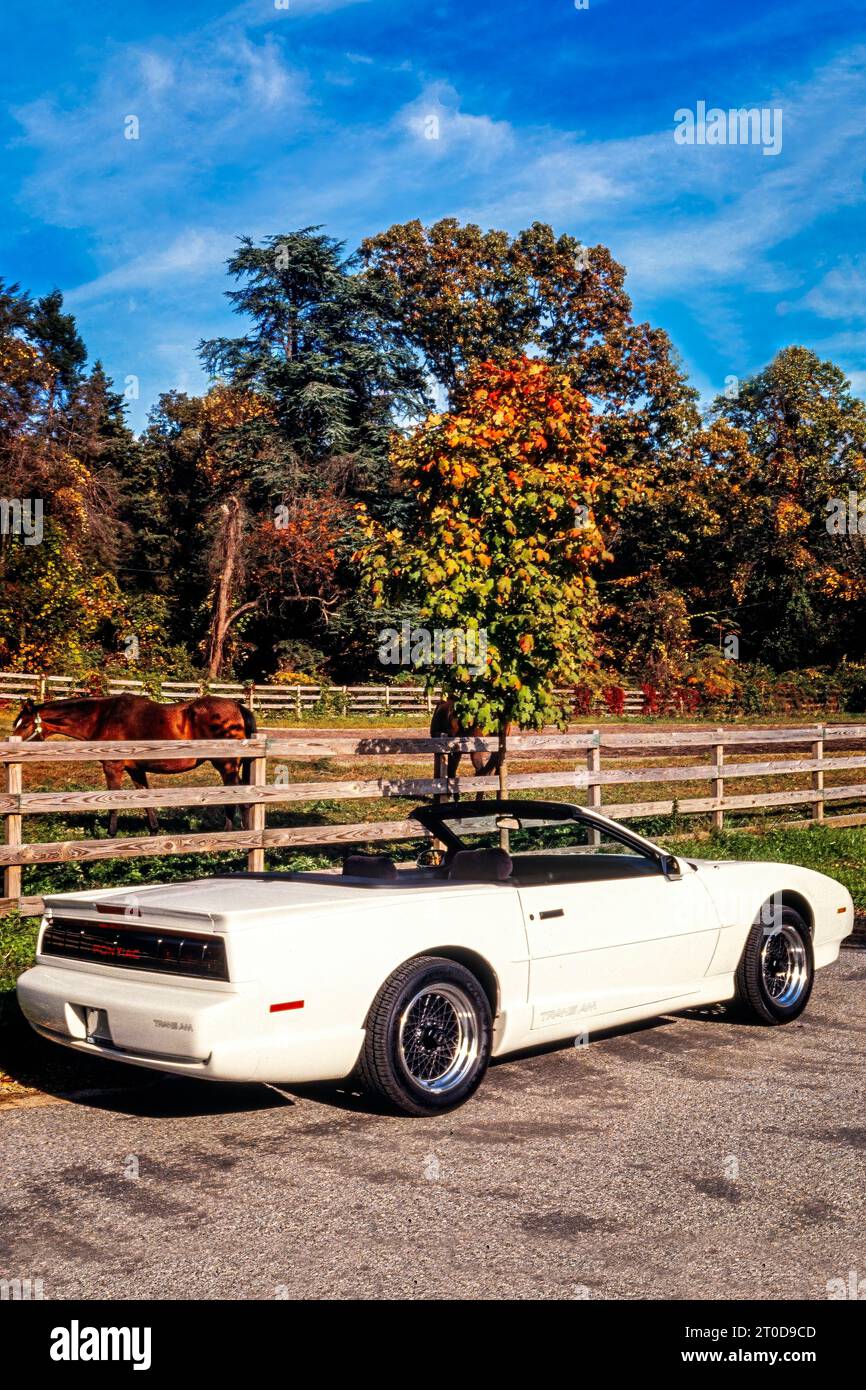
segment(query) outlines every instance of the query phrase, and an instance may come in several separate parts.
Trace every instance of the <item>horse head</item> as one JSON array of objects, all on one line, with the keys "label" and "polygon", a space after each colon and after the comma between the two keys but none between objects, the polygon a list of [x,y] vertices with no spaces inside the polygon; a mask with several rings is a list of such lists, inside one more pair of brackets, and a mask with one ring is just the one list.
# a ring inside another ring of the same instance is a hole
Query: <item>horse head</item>
[{"label": "horse head", "polygon": [[27,698],[24,703],[13,725],[12,734],[26,741],[36,740],[41,741],[45,738],[40,710],[32,698]]}]

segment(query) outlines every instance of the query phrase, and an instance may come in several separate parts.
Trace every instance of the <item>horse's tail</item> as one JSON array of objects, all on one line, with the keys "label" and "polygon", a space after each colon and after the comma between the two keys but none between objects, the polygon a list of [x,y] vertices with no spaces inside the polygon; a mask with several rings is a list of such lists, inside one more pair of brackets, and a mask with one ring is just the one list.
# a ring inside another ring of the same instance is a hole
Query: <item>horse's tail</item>
[{"label": "horse's tail", "polygon": [[[255,716],[252,710],[242,703],[238,702],[238,707],[243,721],[244,733],[244,738],[251,738],[255,736],[257,731],[257,724]],[[243,784],[249,785],[251,781],[252,769],[252,759],[242,759],[241,772],[241,780]]]}]

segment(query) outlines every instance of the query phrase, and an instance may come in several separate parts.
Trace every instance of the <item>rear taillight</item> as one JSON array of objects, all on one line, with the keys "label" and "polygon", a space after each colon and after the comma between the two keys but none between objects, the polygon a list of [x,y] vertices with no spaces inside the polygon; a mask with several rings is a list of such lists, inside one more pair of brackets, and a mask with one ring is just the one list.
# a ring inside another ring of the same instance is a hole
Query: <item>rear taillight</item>
[{"label": "rear taillight", "polygon": [[166,933],[158,929],[141,926],[128,927],[117,924],[55,917],[48,920],[40,948],[42,954],[89,961],[126,968],[153,971],[181,976],[229,980],[225,944],[221,937],[207,937],[195,934]]}]

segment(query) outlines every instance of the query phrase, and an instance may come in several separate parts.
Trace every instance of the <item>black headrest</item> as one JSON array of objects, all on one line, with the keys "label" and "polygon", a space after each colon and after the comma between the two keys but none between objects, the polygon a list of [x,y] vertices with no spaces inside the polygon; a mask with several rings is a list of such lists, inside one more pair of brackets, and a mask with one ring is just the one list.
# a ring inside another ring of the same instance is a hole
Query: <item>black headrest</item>
[{"label": "black headrest", "polygon": [[397,876],[396,864],[386,855],[371,855],[355,854],[347,856],[344,860],[342,870],[343,875],[373,879],[394,880]]},{"label": "black headrest", "polygon": [[465,881],[499,882],[509,878],[512,870],[512,861],[510,855],[500,848],[481,848],[477,849],[458,851],[450,862],[448,869],[448,880]]}]

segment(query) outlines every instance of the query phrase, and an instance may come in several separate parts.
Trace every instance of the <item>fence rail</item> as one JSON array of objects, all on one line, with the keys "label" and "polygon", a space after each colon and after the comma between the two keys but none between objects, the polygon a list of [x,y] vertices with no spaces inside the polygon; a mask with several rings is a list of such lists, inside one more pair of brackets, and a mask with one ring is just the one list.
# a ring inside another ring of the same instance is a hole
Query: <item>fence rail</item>
[{"label": "fence rail", "polygon": [[[289,710],[298,716],[316,707],[324,700],[336,701],[349,713],[431,713],[440,693],[420,685],[397,684],[337,685],[324,686],[317,684],[267,684],[209,681],[167,681],[160,682],[160,696],[169,701],[191,699],[205,693],[243,700],[254,710]],[[23,700],[29,696],[41,701],[87,693],[82,682],[71,676],[0,672],[0,700]],[[147,693],[145,681],[111,677],[106,682],[106,692],[113,695],[123,693]],[[624,716],[636,716],[643,712],[645,700],[641,689],[625,690]]]},{"label": "fence rail", "polygon": [[[498,777],[447,777],[444,773],[448,751],[493,751],[497,740],[480,738],[434,739],[409,734],[391,737],[271,730],[231,744],[232,754],[252,760],[250,784],[236,787],[198,785],[144,790],[86,790],[35,792],[24,789],[24,772],[35,764],[98,763],[109,760],[206,758],[226,755],[226,741],[26,742],[13,738],[0,742],[0,763],[5,775],[0,807],[6,829],[0,857],[5,879],[0,911],[41,912],[41,899],[22,896],[22,866],[204,852],[246,852],[249,869],[262,870],[267,850],[423,838],[419,825],[406,820],[279,827],[266,825],[267,809],[306,802],[430,798],[497,790]],[[509,760],[530,767],[541,759],[560,765],[537,771],[509,771],[511,791],[573,788],[575,799],[624,821],[656,816],[711,814],[713,826],[722,828],[726,812],[806,806],[812,822],[823,822],[828,804],[866,801],[866,751],[866,725],[807,726],[783,729],[714,729],[681,731],[552,733],[513,736],[508,740]],[[27,816],[81,814],[95,811],[228,805],[249,806],[250,823],[245,830],[36,842],[26,841],[22,831]],[[293,761],[361,759],[404,764],[433,756],[434,775],[294,781],[288,775]],[[810,778],[810,786],[730,794],[729,781],[796,776]],[[627,788],[670,783],[672,797],[647,801],[610,801],[604,793],[614,785]],[[708,781],[710,795],[678,798],[679,784]],[[866,824],[866,812],[831,816],[833,824]],[[680,764],[623,766],[664,756],[688,759]],[[862,773],[828,787],[825,774]],[[694,761],[698,749],[708,749],[707,761]],[[800,745],[809,755],[783,756]],[[268,781],[268,762],[276,763],[274,779]],[[843,756],[837,751],[844,743],[855,750]]]}]

